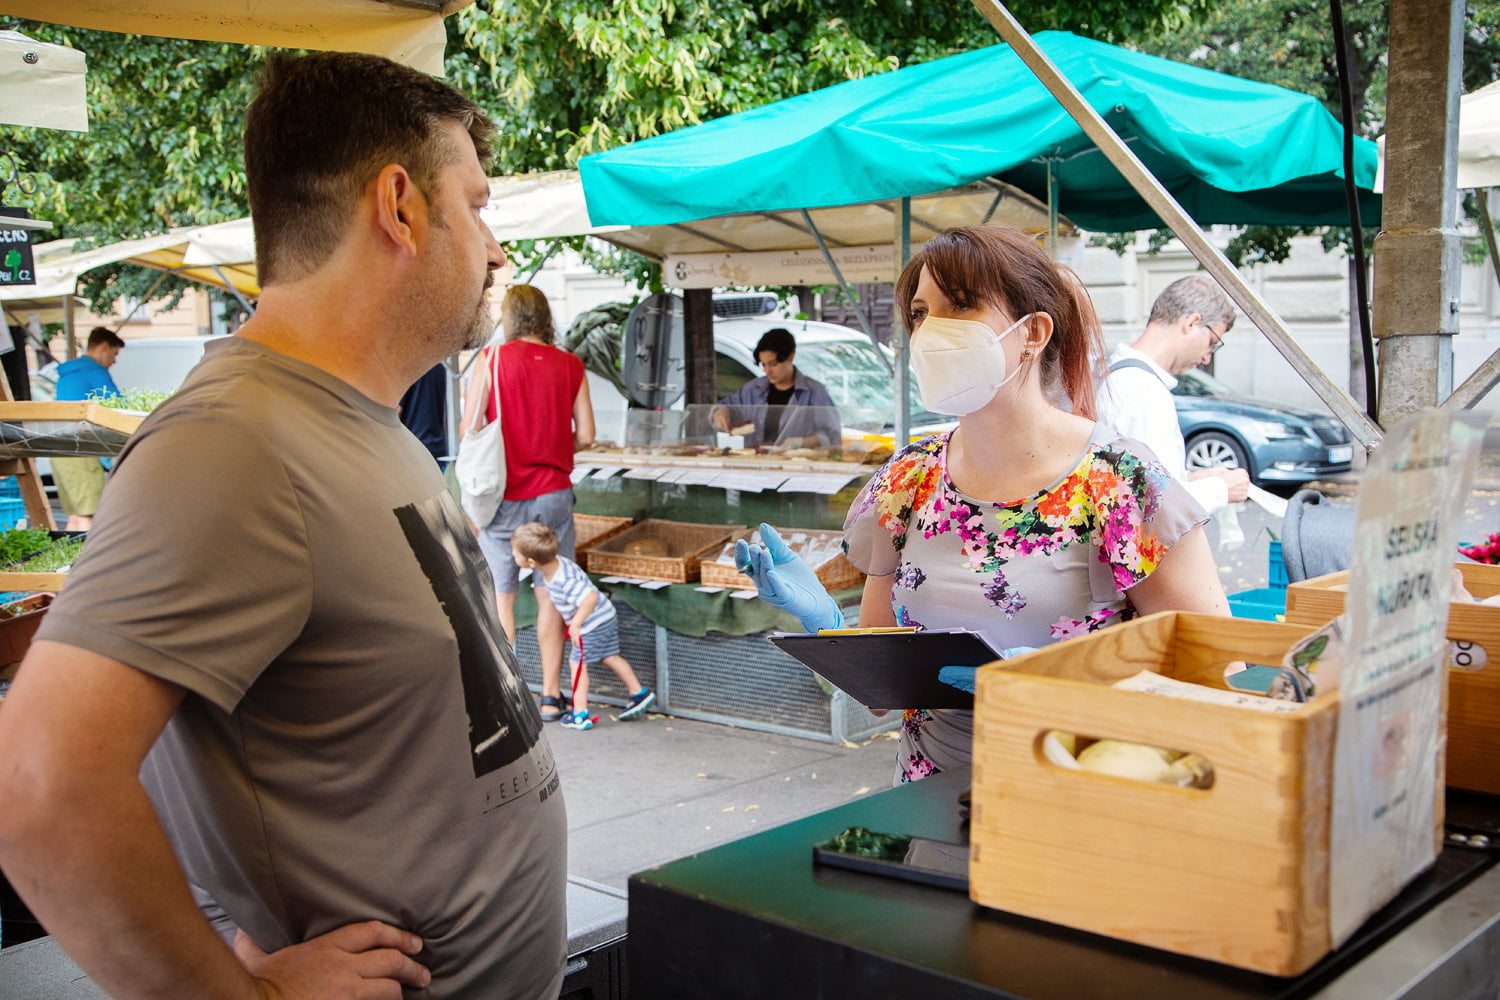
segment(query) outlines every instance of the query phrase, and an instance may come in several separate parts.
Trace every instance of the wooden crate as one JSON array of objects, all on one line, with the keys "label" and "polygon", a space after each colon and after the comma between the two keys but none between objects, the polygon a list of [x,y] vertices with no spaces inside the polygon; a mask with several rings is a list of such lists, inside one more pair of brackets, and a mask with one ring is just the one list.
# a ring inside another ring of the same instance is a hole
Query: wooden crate
[{"label": "wooden crate", "polygon": [[574,513],[573,518],[575,533],[575,557],[592,547],[614,537],[630,527],[634,522],[632,518],[594,515],[584,515]]},{"label": "wooden crate", "polygon": [[[976,704],[971,829],[971,897],[982,905],[1188,955],[1282,976],[1300,974],[1330,950],[1329,901],[1330,805],[1339,699],[1332,693],[1282,715],[1114,689],[1107,686],[1146,668],[1188,682],[1224,689],[1223,668],[1233,660],[1276,665],[1307,627],[1167,611],[980,669]],[[1040,739],[1052,728],[1200,753],[1214,765],[1215,783],[1208,790],[1149,784],[1056,767],[1042,758]],[[1442,805],[1440,788],[1432,851],[1440,850]]]},{"label": "wooden crate", "polygon": [[[1500,795],[1500,766],[1496,766],[1496,754],[1500,752],[1500,607],[1464,602],[1450,603],[1446,638],[1466,646],[1460,648],[1462,665],[1450,661],[1448,705],[1446,782],[1449,786]],[[1290,584],[1287,593],[1287,622],[1319,626],[1343,613],[1349,573],[1344,571]],[[1480,600],[1500,593],[1500,566],[1456,562],[1469,592]]]},{"label": "wooden crate", "polygon": [[[716,586],[731,589],[755,589],[753,581],[746,575],[739,572],[733,562],[733,542],[740,539],[749,539],[755,529],[737,530],[715,560],[704,559],[701,564],[701,583],[706,586]],[[862,584],[865,577],[841,552],[815,566],[814,571],[819,581],[829,591],[851,588]],[[842,531],[812,529],[783,529],[782,538],[789,539],[792,535],[799,534],[825,541],[836,541],[842,538]]]},{"label": "wooden crate", "polygon": [[[681,522],[658,519],[645,519],[609,539],[590,548],[584,555],[589,573],[682,583],[698,580],[702,556],[721,547],[739,527]],[[665,548],[665,555],[652,555],[626,552],[632,542],[658,540]]]}]

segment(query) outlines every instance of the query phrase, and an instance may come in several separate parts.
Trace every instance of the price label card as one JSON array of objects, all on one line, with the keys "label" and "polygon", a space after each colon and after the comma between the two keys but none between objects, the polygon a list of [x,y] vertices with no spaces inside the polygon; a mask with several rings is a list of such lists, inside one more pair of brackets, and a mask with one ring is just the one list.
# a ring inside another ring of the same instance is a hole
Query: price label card
[{"label": "price label card", "polygon": [[1437,852],[1437,795],[1441,793],[1441,717],[1447,647],[1446,632],[1457,531],[1468,498],[1485,422],[1472,414],[1449,414],[1430,409],[1397,425],[1372,455],[1361,486],[1342,633],[1344,662],[1337,679],[1318,674],[1319,685],[1337,683],[1341,698],[1331,795],[1330,926],[1336,945],[1345,941],[1368,917],[1433,860]]}]

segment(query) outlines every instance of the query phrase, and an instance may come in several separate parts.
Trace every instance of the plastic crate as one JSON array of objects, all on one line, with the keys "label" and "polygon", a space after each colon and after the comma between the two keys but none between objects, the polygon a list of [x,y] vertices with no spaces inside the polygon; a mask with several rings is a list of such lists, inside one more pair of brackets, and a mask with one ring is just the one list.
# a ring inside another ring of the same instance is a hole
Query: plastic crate
[{"label": "plastic crate", "polygon": [[14,498],[0,496],[0,529],[9,530],[15,527],[18,522],[27,518],[27,513],[24,500],[18,497]]},{"label": "plastic crate", "polygon": [[1237,618],[1271,621],[1285,620],[1287,593],[1286,588],[1268,587],[1243,591],[1228,595],[1228,600],[1232,615]]},{"label": "plastic crate", "polygon": [[1268,581],[1270,587],[1283,591],[1282,604],[1286,603],[1284,593],[1289,584],[1289,580],[1283,557],[1281,541],[1272,539],[1269,543],[1268,550]]}]

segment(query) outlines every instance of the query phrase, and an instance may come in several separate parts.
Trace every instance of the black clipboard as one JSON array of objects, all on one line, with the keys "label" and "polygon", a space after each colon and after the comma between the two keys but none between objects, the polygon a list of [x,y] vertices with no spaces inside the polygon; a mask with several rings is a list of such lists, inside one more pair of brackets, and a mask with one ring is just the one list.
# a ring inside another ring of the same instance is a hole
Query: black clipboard
[{"label": "black clipboard", "polygon": [[972,710],[974,696],[939,680],[938,673],[944,665],[977,666],[1002,658],[978,633],[966,630],[824,634],[783,634],[770,636],[770,641],[868,708],[880,710],[899,710],[919,708]]}]

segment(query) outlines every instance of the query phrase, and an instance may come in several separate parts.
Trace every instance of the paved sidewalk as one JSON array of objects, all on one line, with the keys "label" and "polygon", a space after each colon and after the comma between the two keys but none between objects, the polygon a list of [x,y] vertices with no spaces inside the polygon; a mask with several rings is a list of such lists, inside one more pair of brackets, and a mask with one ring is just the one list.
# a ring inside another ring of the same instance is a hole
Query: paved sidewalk
[{"label": "paved sidewalk", "polygon": [[890,733],[853,745],[837,745],[648,713],[647,719],[619,722],[612,706],[593,706],[600,720],[589,732],[568,731],[553,723],[545,727],[558,761],[569,818],[569,874],[624,889],[630,874],[818,812],[889,787],[895,770],[895,743]]}]

